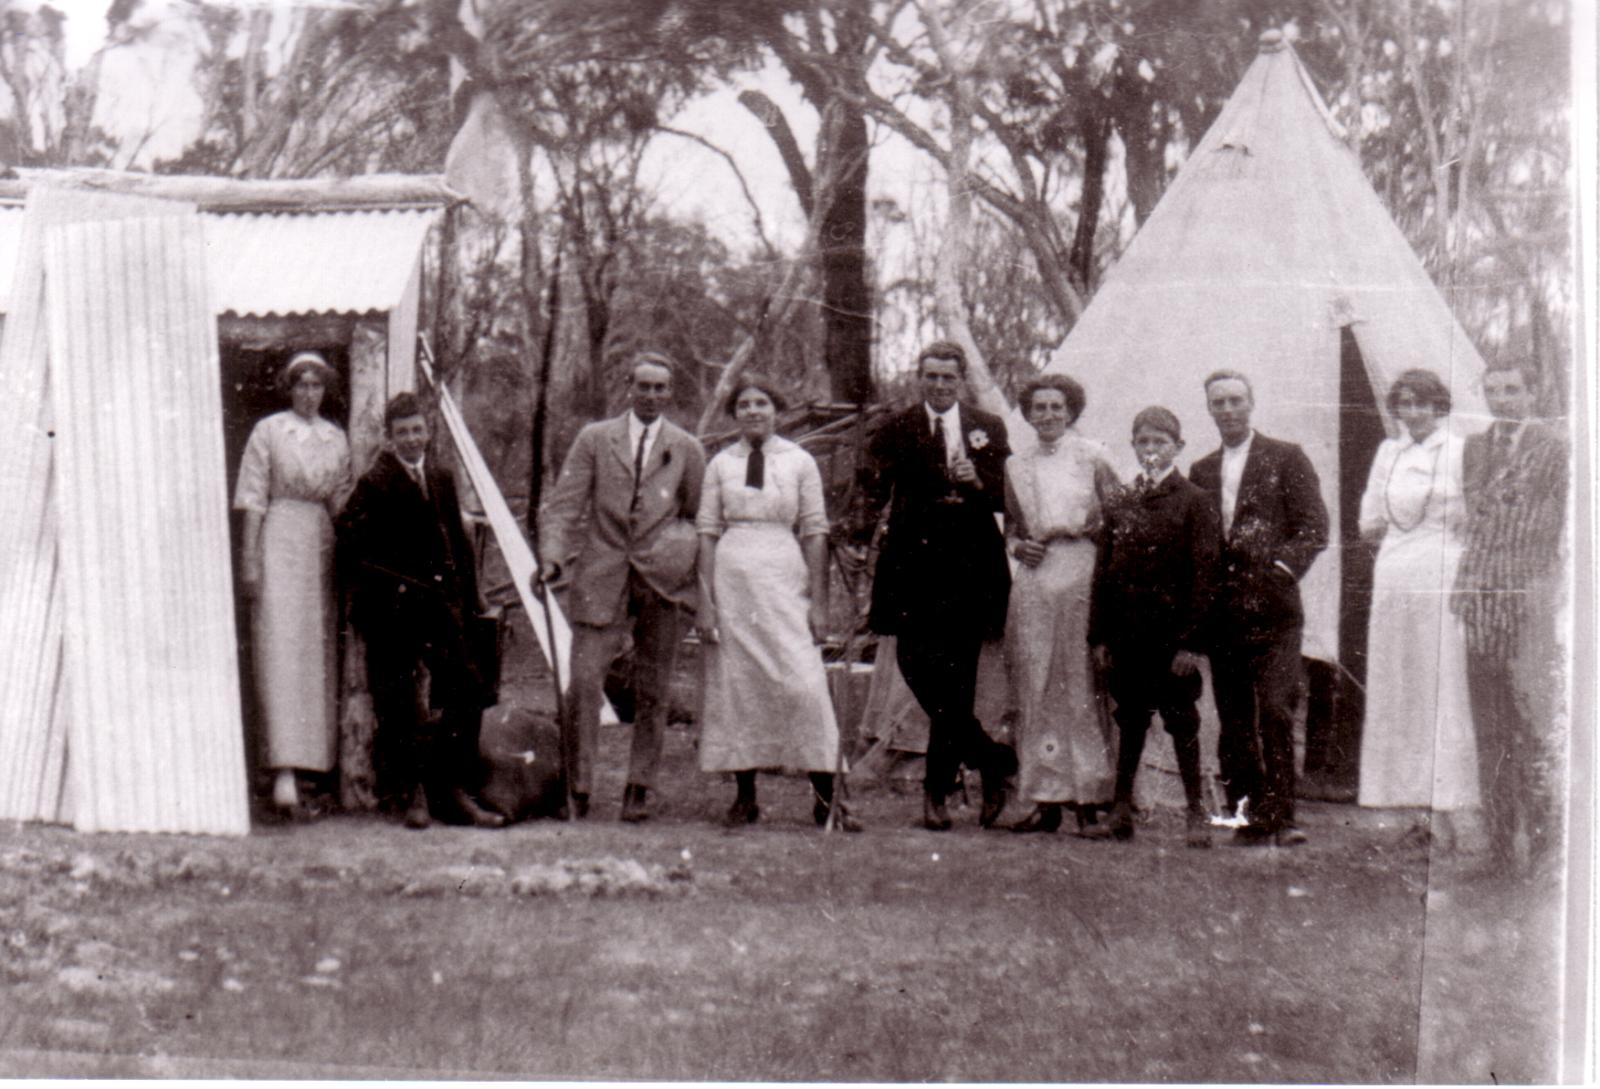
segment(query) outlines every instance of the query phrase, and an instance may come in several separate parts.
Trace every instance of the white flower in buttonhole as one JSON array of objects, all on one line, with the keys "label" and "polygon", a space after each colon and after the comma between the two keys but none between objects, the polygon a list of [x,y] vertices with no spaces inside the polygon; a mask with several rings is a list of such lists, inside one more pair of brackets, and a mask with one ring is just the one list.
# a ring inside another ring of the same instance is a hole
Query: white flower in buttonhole
[{"label": "white flower in buttonhole", "polygon": [[981,450],[989,444],[990,440],[986,431],[980,428],[971,430],[968,435],[968,445],[971,450]]},{"label": "white flower in buttonhole", "polygon": [[930,856],[931,862],[936,862],[940,861],[940,856],[938,852],[933,852]]},{"label": "white flower in buttonhole", "polygon": [[692,860],[692,854],[689,848],[685,847],[680,850],[680,857],[683,862],[687,863]]}]

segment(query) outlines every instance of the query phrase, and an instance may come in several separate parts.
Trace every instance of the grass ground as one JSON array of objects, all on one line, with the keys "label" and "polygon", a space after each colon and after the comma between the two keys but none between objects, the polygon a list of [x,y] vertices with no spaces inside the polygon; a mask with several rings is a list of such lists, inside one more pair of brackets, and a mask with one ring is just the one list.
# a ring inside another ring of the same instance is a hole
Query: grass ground
[{"label": "grass ground", "polygon": [[811,823],[804,781],[764,777],[761,824],[730,832],[715,825],[733,787],[695,772],[689,732],[673,729],[654,819],[637,827],[617,822],[626,737],[619,726],[603,734],[605,761],[591,820],[577,824],[531,822],[497,832],[437,827],[421,834],[360,816],[261,830],[244,840],[75,834],[67,829],[12,825],[0,830],[0,1070],[8,1075],[496,1076],[706,1079],[1542,1082],[1554,1078],[1556,889],[1470,877],[1469,862],[1434,856],[1401,822],[1347,806],[1305,804],[1306,848],[1185,850],[1178,815],[1159,810],[1129,845],[979,831],[971,808],[948,835],[921,831],[917,798],[863,783],[853,793],[866,833],[822,835]]}]

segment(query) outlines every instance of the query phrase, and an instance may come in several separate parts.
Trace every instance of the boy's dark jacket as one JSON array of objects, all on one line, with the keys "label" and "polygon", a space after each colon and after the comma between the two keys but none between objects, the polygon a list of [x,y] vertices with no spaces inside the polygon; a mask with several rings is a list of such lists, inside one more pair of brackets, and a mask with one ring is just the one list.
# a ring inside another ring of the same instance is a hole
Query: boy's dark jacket
[{"label": "boy's dark jacket", "polygon": [[1090,645],[1127,646],[1132,643],[1205,653],[1207,644],[1206,622],[1211,609],[1221,545],[1219,518],[1213,497],[1174,470],[1148,490],[1129,485],[1107,503],[1092,588],[1089,635]]}]

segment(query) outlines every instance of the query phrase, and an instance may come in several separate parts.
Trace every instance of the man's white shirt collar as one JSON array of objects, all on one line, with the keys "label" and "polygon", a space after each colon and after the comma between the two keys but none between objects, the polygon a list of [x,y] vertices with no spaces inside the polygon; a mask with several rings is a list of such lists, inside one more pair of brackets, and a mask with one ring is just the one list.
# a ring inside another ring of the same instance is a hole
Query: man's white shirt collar
[{"label": "man's white shirt collar", "polygon": [[[641,436],[647,434],[652,445],[659,435],[662,417],[658,417],[648,424],[638,418],[631,409],[628,413],[629,447],[630,455],[636,456]],[[645,454],[649,453],[648,446]]]},{"label": "man's white shirt collar", "polygon": [[1170,476],[1176,469],[1175,463],[1170,463],[1157,475],[1152,477],[1148,472],[1141,471],[1140,475],[1148,484],[1151,487],[1158,485]]},{"label": "man's white shirt collar", "polygon": [[1243,460],[1247,457],[1256,433],[1252,428],[1245,440],[1236,446],[1223,445],[1223,460]]}]

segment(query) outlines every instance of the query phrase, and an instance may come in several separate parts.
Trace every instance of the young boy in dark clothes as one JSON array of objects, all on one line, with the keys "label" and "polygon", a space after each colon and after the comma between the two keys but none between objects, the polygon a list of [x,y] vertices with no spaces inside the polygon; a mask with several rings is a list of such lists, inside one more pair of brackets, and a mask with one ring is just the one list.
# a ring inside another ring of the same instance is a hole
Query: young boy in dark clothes
[{"label": "young boy in dark clothes", "polygon": [[1155,406],[1142,410],[1133,421],[1132,440],[1142,471],[1134,483],[1108,504],[1092,589],[1089,637],[1097,667],[1106,672],[1120,736],[1111,830],[1116,839],[1133,838],[1133,790],[1152,713],[1158,710],[1172,739],[1187,802],[1186,843],[1193,848],[1210,846],[1209,818],[1202,800],[1197,700],[1203,687],[1197,659],[1204,651],[1204,628],[1219,558],[1220,531],[1214,500],[1173,468],[1173,460],[1183,446],[1179,419],[1167,409]]}]

